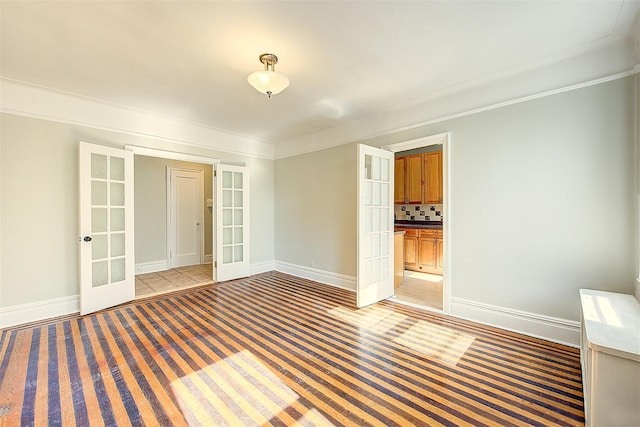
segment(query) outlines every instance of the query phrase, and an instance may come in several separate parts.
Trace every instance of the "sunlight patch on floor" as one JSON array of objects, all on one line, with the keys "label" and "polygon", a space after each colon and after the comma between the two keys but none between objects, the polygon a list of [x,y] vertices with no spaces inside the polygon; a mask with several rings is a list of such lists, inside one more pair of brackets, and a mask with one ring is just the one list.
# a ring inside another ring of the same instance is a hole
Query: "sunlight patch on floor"
[{"label": "sunlight patch on floor", "polygon": [[173,392],[187,421],[191,426],[214,425],[218,426],[253,425],[261,425],[267,423],[297,400],[299,396],[271,372],[254,356],[250,352],[245,350],[206,367],[175,380],[171,384]]},{"label": "sunlight patch on floor", "polygon": [[430,282],[439,283],[443,281],[443,275],[438,275],[426,273],[418,272],[408,270],[404,270],[404,278],[410,278],[428,281]]},{"label": "sunlight patch on floor", "polygon": [[334,425],[317,410],[318,409],[313,408],[304,413],[302,417],[295,422],[292,426],[297,427],[326,426],[330,426]]},{"label": "sunlight patch on floor", "polygon": [[356,326],[361,329],[381,334],[385,333],[406,319],[408,316],[387,309],[375,306],[369,306],[358,310],[353,310],[342,307],[337,307],[327,311],[328,313],[348,322]]},{"label": "sunlight patch on floor", "polygon": [[440,360],[445,363],[455,366],[473,342],[475,338],[473,336],[458,332],[449,328],[420,320],[418,321],[405,332],[393,339],[395,342]]}]

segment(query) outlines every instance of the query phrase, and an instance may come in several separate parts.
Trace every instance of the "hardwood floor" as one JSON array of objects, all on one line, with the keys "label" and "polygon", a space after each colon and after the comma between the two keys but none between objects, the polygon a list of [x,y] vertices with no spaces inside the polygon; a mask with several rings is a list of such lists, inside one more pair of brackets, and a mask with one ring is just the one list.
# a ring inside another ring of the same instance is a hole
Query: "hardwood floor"
[{"label": "hardwood floor", "polygon": [[0,425],[192,425],[463,425],[484,426],[507,425],[580,425],[584,424],[579,350],[387,301],[356,310],[354,293],[276,272],[136,301],[88,316],[76,316],[3,330],[0,336]]}]

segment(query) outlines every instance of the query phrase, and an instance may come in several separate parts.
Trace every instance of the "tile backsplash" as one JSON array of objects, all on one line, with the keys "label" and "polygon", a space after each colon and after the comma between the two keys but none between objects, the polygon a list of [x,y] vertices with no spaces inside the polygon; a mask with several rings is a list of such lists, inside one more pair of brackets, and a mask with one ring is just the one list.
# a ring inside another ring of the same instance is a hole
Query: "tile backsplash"
[{"label": "tile backsplash", "polygon": [[432,221],[442,221],[443,218],[442,213],[442,204],[409,204],[407,205],[395,205],[395,219],[398,220]]}]

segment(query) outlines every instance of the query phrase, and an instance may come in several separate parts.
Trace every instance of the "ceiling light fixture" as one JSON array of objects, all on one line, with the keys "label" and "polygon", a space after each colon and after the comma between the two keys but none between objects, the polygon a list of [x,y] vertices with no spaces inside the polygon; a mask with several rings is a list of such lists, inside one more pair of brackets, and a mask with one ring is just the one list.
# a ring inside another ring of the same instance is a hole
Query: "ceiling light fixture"
[{"label": "ceiling light fixture", "polygon": [[290,81],[288,77],[282,74],[275,72],[275,65],[278,61],[277,55],[266,53],[259,56],[260,62],[264,64],[264,70],[251,73],[247,79],[250,85],[260,92],[267,95],[270,99],[272,95],[280,93],[289,86]]}]

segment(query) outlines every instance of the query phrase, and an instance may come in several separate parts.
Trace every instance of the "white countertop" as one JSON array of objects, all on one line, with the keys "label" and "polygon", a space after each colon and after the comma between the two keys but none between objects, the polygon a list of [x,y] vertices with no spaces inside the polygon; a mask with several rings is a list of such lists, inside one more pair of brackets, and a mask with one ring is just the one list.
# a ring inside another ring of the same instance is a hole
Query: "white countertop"
[{"label": "white countertop", "polygon": [[580,290],[582,314],[586,336],[589,347],[601,352],[633,360],[640,362],[640,303],[631,295],[584,289]]}]

